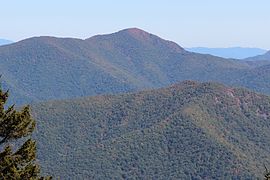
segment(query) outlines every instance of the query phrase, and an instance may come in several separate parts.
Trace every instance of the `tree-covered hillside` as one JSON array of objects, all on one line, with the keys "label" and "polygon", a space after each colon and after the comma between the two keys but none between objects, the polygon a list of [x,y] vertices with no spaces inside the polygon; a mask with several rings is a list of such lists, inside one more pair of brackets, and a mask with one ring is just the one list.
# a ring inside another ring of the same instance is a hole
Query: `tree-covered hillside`
[{"label": "tree-covered hillside", "polygon": [[[250,62],[225,59],[213,56],[193,53],[188,52],[175,43],[170,41],[165,40],[139,29],[133,28],[120,31],[112,34],[95,36],[91,38],[84,40],[68,38],[38,37],[28,39],[9,45],[0,47],[0,71],[3,76],[3,84],[5,88],[10,89],[13,96],[12,101],[20,104],[57,99],[62,99],[112,93],[128,92],[146,89],[163,87],[184,80],[213,81],[221,82],[226,84],[247,87],[257,91],[270,94],[270,88],[264,84],[270,84],[270,74],[251,73],[260,65],[268,65],[270,62],[254,63]],[[254,80],[264,78],[265,82],[257,81],[258,86],[255,87],[249,83],[253,77]]]},{"label": "tree-covered hillside", "polygon": [[99,96],[74,100],[56,101],[33,105],[33,111],[38,125],[35,137],[38,141],[38,158],[44,170],[62,179],[127,179],[131,177],[140,179],[249,179],[262,178],[264,170],[263,164],[270,164],[270,133],[270,97],[263,95],[257,94],[244,89],[237,89],[213,83],[201,83],[190,81],[186,81],[166,88],[127,94]]}]

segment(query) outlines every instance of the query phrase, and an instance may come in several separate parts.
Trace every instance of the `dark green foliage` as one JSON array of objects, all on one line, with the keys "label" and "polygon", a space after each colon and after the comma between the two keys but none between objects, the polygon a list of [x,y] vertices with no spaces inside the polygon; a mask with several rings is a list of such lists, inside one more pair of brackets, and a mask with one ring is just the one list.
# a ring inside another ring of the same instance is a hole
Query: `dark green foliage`
[{"label": "dark green foliage", "polygon": [[12,179],[16,180],[23,179],[40,179],[38,175],[39,175],[40,170],[38,165],[33,164],[35,157],[36,146],[35,142],[30,139],[24,143],[22,147],[18,149],[14,154],[12,151],[11,146],[6,146],[3,152],[0,153],[0,175],[1,179]]},{"label": "dark green foliage", "polygon": [[35,126],[35,122],[32,118],[30,114],[30,111],[29,106],[26,106],[20,111],[19,112],[14,109],[14,105],[9,107],[6,111],[5,109],[5,105],[7,101],[8,97],[8,91],[4,93],[0,87],[0,137],[2,138],[0,142],[0,145],[9,141],[30,135],[33,131]]},{"label": "dark green foliage", "polygon": [[0,113],[0,120],[1,118],[0,125],[0,137],[4,137],[3,138],[0,142],[0,144],[4,143],[10,140],[17,139],[23,137],[25,137],[31,134],[35,126],[35,122],[32,118],[30,114],[30,111],[29,106],[24,107],[21,111],[22,112],[16,112],[18,111],[14,110],[14,106],[9,107],[5,112],[3,105],[1,105],[0,109],[3,109]]},{"label": "dark green foliage", "polygon": [[264,178],[266,180],[270,180],[270,171],[268,170],[266,166],[265,165],[265,169]]},{"label": "dark green foliage", "polygon": [[64,179],[70,178],[75,179],[79,177],[83,179],[127,179],[133,177],[139,179],[248,179],[263,178],[264,168],[262,164],[270,164],[270,141],[270,113],[270,100],[268,96],[261,95],[242,89],[235,89],[212,83],[200,83],[189,81],[166,88],[130,94],[124,94],[116,96],[109,95],[85,98],[76,100],[56,101],[35,105],[33,111],[38,121],[38,130],[35,136],[40,142],[38,146],[39,152],[38,156],[42,166],[46,172],[53,172],[54,176],[59,176]]},{"label": "dark green foliage", "polygon": [[[11,89],[15,102],[20,104],[55,99],[61,99],[111,93],[127,92],[149,88],[163,87],[184,80],[213,81],[221,82],[226,84],[247,87],[259,92],[270,93],[270,71],[261,72],[257,65],[249,62],[225,59],[208,55],[204,55],[188,52],[176,44],[172,42],[164,40],[156,36],[138,29],[128,29],[108,35],[96,36],[85,40],[66,38],[40,37],[28,39],[23,41],[6,46],[0,47],[0,61],[1,65],[0,69],[5,78],[4,84]],[[265,69],[270,69],[266,65]]]},{"label": "dark green foliage", "polygon": [[[2,138],[0,142],[0,150],[3,150],[0,154],[0,179],[7,180],[20,180],[25,179],[29,180],[44,179],[52,179],[49,177],[44,178],[39,176],[40,170],[39,166],[35,163],[36,155],[36,144],[33,140],[29,139],[20,147],[13,153],[11,145],[6,145],[10,141],[29,136],[33,131],[35,127],[35,122],[31,116],[29,106],[25,106],[21,111],[15,111],[14,106],[10,106],[6,111],[4,105],[6,104],[8,97],[8,92],[3,92],[0,88],[0,137]],[[3,149],[3,145],[5,145],[4,149]]]}]

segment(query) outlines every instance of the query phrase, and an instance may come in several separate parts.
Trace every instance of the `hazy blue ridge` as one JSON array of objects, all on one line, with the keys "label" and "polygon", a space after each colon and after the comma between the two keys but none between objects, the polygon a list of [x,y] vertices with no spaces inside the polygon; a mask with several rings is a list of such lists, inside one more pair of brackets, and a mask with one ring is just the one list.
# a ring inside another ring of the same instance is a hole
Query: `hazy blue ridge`
[{"label": "hazy blue ridge", "polygon": [[0,46],[9,44],[13,43],[13,41],[5,39],[0,39]]},{"label": "hazy blue ridge", "polygon": [[208,54],[225,58],[243,59],[255,56],[261,55],[267,52],[267,50],[258,48],[246,48],[240,47],[222,48],[213,48],[199,47],[196,47],[192,48],[186,48],[187,51],[189,51],[204,54]]}]

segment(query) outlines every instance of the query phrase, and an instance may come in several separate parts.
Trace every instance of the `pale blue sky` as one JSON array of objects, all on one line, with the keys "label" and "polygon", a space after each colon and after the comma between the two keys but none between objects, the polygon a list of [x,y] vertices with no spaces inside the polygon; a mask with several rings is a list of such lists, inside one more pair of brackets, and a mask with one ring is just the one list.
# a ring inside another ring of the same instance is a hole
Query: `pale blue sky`
[{"label": "pale blue sky", "polygon": [[101,34],[114,32],[126,28],[133,27],[137,27],[167,39],[172,40],[184,47],[204,46],[209,47],[229,47],[233,46],[256,47],[270,49],[270,0],[97,0],[95,1],[87,0],[3,0],[0,3],[0,37],[17,41],[28,37],[46,35],[61,37],[66,37],[87,38],[96,34]]}]

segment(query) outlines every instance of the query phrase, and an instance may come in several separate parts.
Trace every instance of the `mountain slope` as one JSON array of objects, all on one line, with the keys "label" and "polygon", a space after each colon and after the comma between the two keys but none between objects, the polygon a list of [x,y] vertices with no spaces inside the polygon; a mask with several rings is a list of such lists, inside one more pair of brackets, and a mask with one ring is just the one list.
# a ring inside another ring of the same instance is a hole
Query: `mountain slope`
[{"label": "mountain slope", "polygon": [[[39,37],[27,39],[20,42],[5,46],[0,46],[0,61],[1,65],[0,70],[4,83],[5,88],[9,88],[14,97],[11,101],[20,104],[55,99],[61,99],[103,94],[135,91],[150,88],[156,88],[166,86],[179,81],[191,79],[201,81],[216,81],[231,85],[232,84],[240,85],[237,80],[243,78],[252,70],[258,66],[251,63],[225,59],[209,55],[205,55],[187,52],[178,45],[170,41],[165,40],[139,29],[131,28],[107,35],[100,35],[84,40],[68,38]],[[260,92],[270,93],[270,89],[260,84],[256,90]],[[241,83],[241,86],[255,88],[247,84]],[[249,82],[249,79],[244,79],[244,82]]]},{"label": "mountain slope", "polygon": [[241,86],[249,88],[259,92],[263,92],[264,93],[269,94],[268,90],[270,87],[270,78],[269,80],[270,74],[270,64],[266,64],[268,65],[260,66],[248,71],[243,71],[239,77],[240,78],[235,79],[233,85],[237,86]]},{"label": "mountain slope", "polygon": [[227,60],[217,57],[192,53],[186,51],[175,43],[161,39],[156,36],[135,28],[121,31],[113,34],[102,36],[97,36],[86,40],[98,49],[94,50],[100,54],[102,59],[109,59],[109,62],[117,69],[122,69],[130,75],[134,75],[135,79],[142,83],[142,87],[159,87],[173,83],[182,80],[190,79],[205,80],[209,79],[214,80],[223,78],[221,73],[227,73],[249,68],[246,64],[237,61]]},{"label": "mountain slope", "polygon": [[15,99],[19,103],[24,103],[28,98],[34,101],[38,101],[50,99],[75,97],[102,93],[114,93],[120,91],[124,91],[132,89],[130,85],[120,81],[112,75],[108,73],[97,64],[89,59],[84,54],[79,52],[84,50],[85,43],[81,40],[73,39],[60,39],[48,37],[41,37],[39,38],[33,38],[8,46],[2,47],[0,50],[0,57],[2,66],[0,67],[4,79],[14,94],[22,94],[26,98]]},{"label": "mountain slope", "polygon": [[33,113],[39,123],[35,137],[38,141],[38,157],[43,169],[47,172],[65,179],[83,178],[88,179],[125,179],[132,176],[141,179],[186,179],[190,178],[201,179],[254,179],[261,176],[264,170],[263,164],[270,164],[269,152],[270,102],[270,98],[266,96],[257,94],[243,89],[236,89],[213,83],[200,83],[188,81],[167,88],[130,94],[99,96],[75,100],[57,101],[33,105]]},{"label": "mountain slope", "polygon": [[193,48],[185,48],[186,50],[197,53],[205,54],[209,54],[225,58],[242,59],[243,59],[256,56],[261,55],[267,52],[266,50],[257,48],[244,48],[240,47],[224,48],[211,48],[199,47],[195,47]]}]

